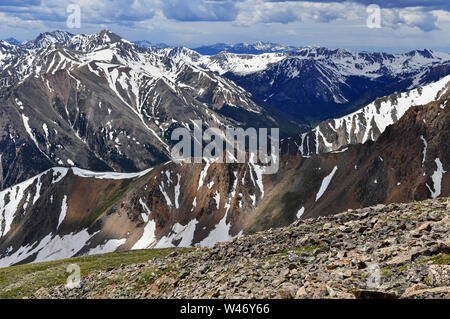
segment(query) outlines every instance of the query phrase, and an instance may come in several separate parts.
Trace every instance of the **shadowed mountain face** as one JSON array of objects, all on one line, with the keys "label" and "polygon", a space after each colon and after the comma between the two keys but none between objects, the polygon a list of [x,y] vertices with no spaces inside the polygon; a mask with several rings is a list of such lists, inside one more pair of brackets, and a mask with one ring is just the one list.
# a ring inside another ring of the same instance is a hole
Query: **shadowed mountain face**
[{"label": "shadowed mountain face", "polygon": [[171,142],[171,132],[178,127],[193,129],[193,120],[202,120],[204,127],[279,127],[283,135],[294,134],[300,127],[279,111],[270,112],[256,104],[250,98],[250,94],[230,81],[210,71],[204,70],[154,51],[141,48],[108,31],[90,35],[72,35],[64,32],[42,33],[37,39],[17,46],[1,42],[0,76],[2,83],[0,94],[0,106],[2,110],[0,121],[0,189],[24,180],[54,166],[77,166],[98,171],[139,171],[168,160]]},{"label": "shadowed mountain face", "polygon": [[450,178],[447,172],[450,168],[450,111],[450,95],[447,85],[443,87],[430,104],[411,106],[396,123],[386,128],[376,141],[369,141],[364,144],[348,145],[342,152],[301,155],[283,155],[280,159],[280,169],[275,175],[262,175],[261,167],[253,163],[239,164],[206,163],[181,165],[170,162],[139,174],[95,173],[74,168],[54,168],[28,181],[0,192],[0,231],[0,266],[118,250],[160,247],[207,245],[259,230],[286,225],[300,218],[330,215],[349,209],[359,208],[380,203],[405,202],[450,195]]},{"label": "shadowed mountain face", "polygon": [[323,48],[305,48],[277,62],[272,63],[262,70],[246,74],[231,72],[224,75],[251,93],[255,101],[262,101],[304,122],[314,123],[353,112],[377,98],[399,92],[436,81],[443,76],[450,74],[450,55],[428,51],[414,51],[404,54],[360,53],[356,53],[344,50],[330,50]]}]

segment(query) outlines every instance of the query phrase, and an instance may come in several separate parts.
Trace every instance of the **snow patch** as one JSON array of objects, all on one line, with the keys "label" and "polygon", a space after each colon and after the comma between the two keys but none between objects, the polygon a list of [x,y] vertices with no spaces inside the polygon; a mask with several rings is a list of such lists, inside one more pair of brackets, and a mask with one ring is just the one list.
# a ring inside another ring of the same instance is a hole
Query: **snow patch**
[{"label": "snow patch", "polygon": [[67,195],[65,195],[63,199],[61,208],[61,212],[59,216],[58,224],[56,229],[58,229],[61,224],[64,220],[65,219],[68,208],[67,203]]},{"label": "snow patch", "polygon": [[303,207],[301,207],[299,211],[298,211],[296,215],[297,219],[300,219],[303,214],[304,214],[305,208]]},{"label": "snow patch", "polygon": [[156,229],[156,223],[152,220],[148,221],[148,222],[144,228],[144,230],[143,234],[139,240],[133,245],[132,250],[149,248],[150,247],[155,243],[156,239],[155,233]]},{"label": "snow patch", "polygon": [[434,190],[432,190],[428,183],[426,185],[430,192],[432,198],[437,198],[441,193],[441,184],[443,176],[446,172],[443,168],[442,162],[441,162],[439,158],[436,158],[435,161],[437,168],[436,170],[431,177],[433,182],[433,186]]},{"label": "snow patch", "polygon": [[144,211],[144,213],[141,213],[141,216],[145,224],[146,222],[147,224],[150,215],[151,213],[150,209],[148,207],[140,197],[139,201]]},{"label": "snow patch", "polygon": [[71,169],[76,176],[88,178],[105,179],[117,180],[122,179],[131,179],[141,177],[145,175],[150,172],[153,168],[148,169],[141,172],[135,173],[127,173],[105,172],[94,172],[87,170],[81,169],[76,167],[72,167]]},{"label": "snow patch", "polygon": [[423,136],[422,134],[420,137],[424,144],[423,155],[422,163],[422,167],[423,167],[426,159],[427,147],[427,142]]},{"label": "snow patch", "polygon": [[226,219],[228,214],[226,212],[223,217],[215,227],[206,238],[202,240],[199,244],[201,246],[211,246],[218,242],[225,241],[229,241],[233,239],[233,238],[234,237],[229,234],[231,227],[231,223],[227,225]]},{"label": "snow patch", "polygon": [[125,238],[121,239],[113,239],[109,240],[105,243],[91,249],[84,255],[104,254],[116,251],[118,247],[122,245],[126,242]]},{"label": "snow patch", "polygon": [[332,179],[338,168],[339,167],[335,166],[330,174],[323,179],[321,186],[317,194],[316,193],[316,197],[315,201],[316,201],[324,194],[328,187]]},{"label": "snow patch", "polygon": [[188,247],[192,245],[195,230],[198,223],[197,219],[192,219],[188,224],[184,226],[176,222],[172,229],[170,234],[161,238],[155,246],[154,248],[165,248],[174,247],[173,241],[181,240],[177,247]]}]

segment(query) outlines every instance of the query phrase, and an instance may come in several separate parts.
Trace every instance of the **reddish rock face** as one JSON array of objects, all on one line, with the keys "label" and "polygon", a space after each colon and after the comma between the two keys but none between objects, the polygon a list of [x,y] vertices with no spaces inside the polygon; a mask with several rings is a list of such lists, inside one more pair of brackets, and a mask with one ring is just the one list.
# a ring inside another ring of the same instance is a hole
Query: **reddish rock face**
[{"label": "reddish rock face", "polygon": [[[308,157],[285,155],[281,156],[279,172],[272,175],[261,175],[257,167],[251,164],[177,164],[170,162],[143,173],[131,175],[104,175],[69,169],[52,169],[23,184],[9,188],[0,193],[1,204],[0,260],[6,265],[54,258],[42,248],[53,245],[56,250],[65,239],[70,241],[70,249],[63,253],[68,256],[137,248],[202,245],[230,239],[241,234],[290,224],[298,218],[324,216],[381,203],[406,202],[450,194],[450,179],[447,171],[450,167],[450,119],[448,91],[436,101],[424,106],[414,106],[395,124],[388,127],[376,142],[348,146],[348,150],[340,153],[325,153]],[[19,251],[27,251],[19,256]]]}]

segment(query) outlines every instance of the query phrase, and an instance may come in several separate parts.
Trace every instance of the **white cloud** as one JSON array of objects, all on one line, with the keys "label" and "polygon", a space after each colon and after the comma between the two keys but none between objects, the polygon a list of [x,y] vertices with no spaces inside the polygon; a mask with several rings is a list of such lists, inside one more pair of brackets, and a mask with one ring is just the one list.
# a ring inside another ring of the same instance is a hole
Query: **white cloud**
[{"label": "white cloud", "polygon": [[[176,21],[232,21],[236,24],[247,26],[259,23],[278,23],[285,24],[302,21],[312,21],[324,23],[329,23],[337,20],[356,21],[364,21],[366,17],[366,4],[350,1],[338,1],[334,2],[320,1],[277,1],[251,0],[109,0],[80,0],[76,2],[81,6],[82,22],[90,24],[102,24],[131,25],[152,19],[160,11],[166,18]],[[424,31],[431,31],[437,29],[437,23],[443,19],[448,19],[448,11],[442,10],[429,11],[426,7],[406,7],[404,8],[382,8],[382,14],[383,26],[391,28],[397,28],[401,26],[416,27]],[[0,11],[12,17],[18,18],[24,21],[38,21],[49,24],[56,22],[64,22],[67,16],[66,7],[73,1],[42,0],[40,5],[18,5],[0,6]]]},{"label": "white cloud", "polygon": [[382,9],[382,25],[386,27],[395,28],[402,27],[400,26],[416,27],[426,32],[431,31],[438,29],[437,22],[437,16],[432,13],[434,12],[424,11],[419,8],[406,8],[404,9]]},{"label": "white cloud", "polygon": [[[306,22],[311,21],[323,23],[329,23],[337,20],[341,20],[351,22],[363,22],[367,17],[366,6],[362,4],[354,2],[329,2],[295,1],[269,2],[262,0],[247,0],[238,4],[239,13],[236,18],[236,23],[240,25],[252,25],[256,23],[288,23],[302,21]],[[433,12],[424,10],[423,7],[399,8],[382,9],[382,26],[389,28],[397,28],[402,26],[411,27],[416,27],[424,31],[431,31],[437,29],[437,17]],[[441,17],[447,18],[444,11],[439,13]]]},{"label": "white cloud", "polygon": [[[9,1],[7,6],[4,1],[0,5],[1,38],[13,36],[21,40],[34,38],[38,32],[49,31],[56,29],[66,29],[67,5],[75,2],[81,5],[81,30],[69,29],[74,33],[91,33],[107,28],[132,40],[140,39],[181,44],[261,40],[283,42],[302,45],[307,44],[335,45],[344,46],[348,45],[357,46],[364,35],[370,45],[382,45],[384,40],[387,46],[409,42],[413,46],[429,46],[431,42],[438,46],[449,46],[448,28],[450,23],[450,14],[443,0],[433,0],[432,6],[427,2],[421,7],[407,7],[410,3],[421,4],[420,0],[396,2],[397,6],[392,5],[392,1],[374,1],[364,0],[344,1],[338,0],[331,2],[323,0],[297,1],[231,0],[49,0],[42,0],[39,6],[37,0],[16,2]],[[371,30],[365,27],[367,17],[366,6],[370,2],[382,3],[381,29]]]}]

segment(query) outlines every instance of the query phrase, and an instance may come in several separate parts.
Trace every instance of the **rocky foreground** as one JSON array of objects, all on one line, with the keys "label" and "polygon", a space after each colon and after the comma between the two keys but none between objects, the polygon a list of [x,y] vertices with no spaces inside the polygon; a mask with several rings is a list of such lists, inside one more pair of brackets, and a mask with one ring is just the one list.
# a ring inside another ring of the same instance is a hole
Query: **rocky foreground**
[{"label": "rocky foreground", "polygon": [[288,227],[269,230],[207,248],[197,248],[185,253],[176,251],[164,258],[150,260],[145,263],[130,265],[104,271],[97,271],[81,279],[81,288],[68,289],[63,285],[40,289],[34,294],[34,298],[450,298],[450,198],[442,198],[404,204],[389,204],[349,211],[333,216],[298,221]]}]

